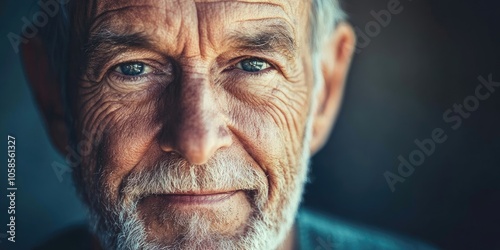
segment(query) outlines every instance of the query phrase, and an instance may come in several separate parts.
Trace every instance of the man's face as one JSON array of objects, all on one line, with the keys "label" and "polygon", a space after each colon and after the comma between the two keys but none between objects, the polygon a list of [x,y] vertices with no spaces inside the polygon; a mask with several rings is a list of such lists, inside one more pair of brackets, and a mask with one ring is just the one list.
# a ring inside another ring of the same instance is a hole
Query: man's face
[{"label": "man's face", "polygon": [[82,53],[72,55],[73,79],[77,79],[75,114],[76,142],[91,133],[94,147],[74,174],[94,216],[98,236],[110,247],[176,247],[186,249],[272,249],[281,243],[291,227],[305,181],[308,155],[307,137],[313,81],[308,40],[308,1],[191,1],[97,1],[77,3],[74,19],[79,21],[73,34],[82,34],[83,41],[73,40],[73,46],[83,47]]}]

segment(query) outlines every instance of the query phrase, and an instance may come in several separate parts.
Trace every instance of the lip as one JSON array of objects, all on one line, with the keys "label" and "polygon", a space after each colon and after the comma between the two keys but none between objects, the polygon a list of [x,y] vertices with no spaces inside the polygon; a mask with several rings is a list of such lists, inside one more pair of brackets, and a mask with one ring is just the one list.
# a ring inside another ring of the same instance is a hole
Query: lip
[{"label": "lip", "polygon": [[223,192],[201,193],[189,193],[167,194],[162,194],[154,195],[158,198],[166,199],[164,200],[171,204],[182,204],[186,205],[205,204],[212,204],[222,202],[228,199],[239,191],[231,191],[229,192]]}]

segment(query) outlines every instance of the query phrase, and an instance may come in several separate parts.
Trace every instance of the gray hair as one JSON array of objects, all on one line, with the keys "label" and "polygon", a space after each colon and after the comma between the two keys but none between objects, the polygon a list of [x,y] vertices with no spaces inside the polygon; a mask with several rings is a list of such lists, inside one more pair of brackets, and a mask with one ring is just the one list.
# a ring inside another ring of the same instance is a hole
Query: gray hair
[{"label": "gray hair", "polygon": [[[338,24],[345,19],[345,14],[339,4],[339,0],[312,0],[309,16],[309,25],[311,34],[310,46],[312,54],[312,66],[314,81],[314,87],[312,92],[312,96],[316,96],[324,84],[320,65],[321,61],[321,52],[322,48],[334,32]],[[316,98],[312,98],[311,106],[316,108]],[[311,110],[308,112],[315,112],[315,110]]]},{"label": "gray hair", "polygon": [[312,0],[309,17],[311,37],[310,45],[313,53],[321,51],[321,49],[324,44],[330,37],[335,30],[338,23],[345,19],[345,14],[341,8],[338,0]]}]

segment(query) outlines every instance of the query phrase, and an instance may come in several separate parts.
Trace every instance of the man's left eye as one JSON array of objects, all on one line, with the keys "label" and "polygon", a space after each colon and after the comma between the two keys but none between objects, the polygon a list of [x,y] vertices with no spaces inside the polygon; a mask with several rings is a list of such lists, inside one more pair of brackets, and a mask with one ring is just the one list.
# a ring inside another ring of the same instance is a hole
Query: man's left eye
[{"label": "man's left eye", "polygon": [[255,58],[248,58],[250,59],[245,59],[236,64],[235,67],[248,72],[256,72],[261,71],[267,69],[271,67],[271,65],[265,61],[261,59]]},{"label": "man's left eye", "polygon": [[121,64],[115,68],[115,71],[123,75],[128,76],[138,76],[150,73],[154,70],[151,67],[143,63],[137,62],[131,62],[129,63],[125,63]]}]

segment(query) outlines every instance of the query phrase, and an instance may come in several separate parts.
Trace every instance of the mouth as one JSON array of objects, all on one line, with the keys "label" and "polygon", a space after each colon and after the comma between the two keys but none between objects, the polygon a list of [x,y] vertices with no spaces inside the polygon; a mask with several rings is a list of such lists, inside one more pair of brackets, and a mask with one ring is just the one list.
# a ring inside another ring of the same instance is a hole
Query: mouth
[{"label": "mouth", "polygon": [[174,204],[181,205],[206,205],[218,203],[222,202],[227,200],[237,193],[243,191],[235,190],[236,191],[222,192],[197,192],[199,193],[193,192],[184,193],[166,194],[158,194],[152,195],[156,198],[159,198],[172,205]]},{"label": "mouth", "polygon": [[[152,194],[145,197],[138,204],[137,211],[140,218],[152,234],[164,234],[175,235],[197,227],[201,230],[211,231],[226,234],[233,234],[244,229],[253,212],[252,203],[247,197],[245,190],[238,189],[229,191],[225,190],[199,191],[201,190],[170,193],[162,193]],[[190,225],[191,221],[197,225]]]}]

